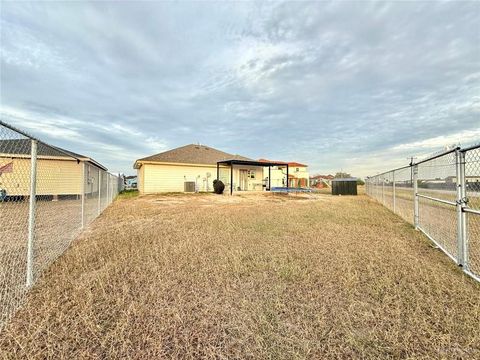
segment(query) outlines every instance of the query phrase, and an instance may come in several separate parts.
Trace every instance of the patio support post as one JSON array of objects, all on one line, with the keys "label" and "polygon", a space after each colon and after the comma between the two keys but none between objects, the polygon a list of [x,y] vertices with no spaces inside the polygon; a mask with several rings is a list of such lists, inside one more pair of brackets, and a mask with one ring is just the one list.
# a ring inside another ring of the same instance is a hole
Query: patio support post
[{"label": "patio support post", "polygon": [[219,164],[217,161],[217,175],[216,179],[219,180]]},{"label": "patio support post", "polygon": [[269,164],[268,171],[268,191],[271,191],[271,167]]},{"label": "patio support post", "polygon": [[287,163],[287,168],[286,175],[287,177],[286,184],[287,190],[289,187],[289,166]]}]

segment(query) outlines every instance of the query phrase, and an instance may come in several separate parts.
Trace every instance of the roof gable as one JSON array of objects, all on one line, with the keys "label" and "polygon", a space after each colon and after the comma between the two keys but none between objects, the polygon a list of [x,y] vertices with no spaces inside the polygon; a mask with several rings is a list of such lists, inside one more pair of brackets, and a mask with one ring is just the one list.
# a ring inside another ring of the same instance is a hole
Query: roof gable
[{"label": "roof gable", "polygon": [[136,163],[141,162],[160,162],[175,163],[198,164],[207,164],[216,165],[218,161],[235,159],[236,160],[253,160],[243,156],[230,154],[213,148],[208,146],[202,145],[190,144],[143,158],[137,160]]}]

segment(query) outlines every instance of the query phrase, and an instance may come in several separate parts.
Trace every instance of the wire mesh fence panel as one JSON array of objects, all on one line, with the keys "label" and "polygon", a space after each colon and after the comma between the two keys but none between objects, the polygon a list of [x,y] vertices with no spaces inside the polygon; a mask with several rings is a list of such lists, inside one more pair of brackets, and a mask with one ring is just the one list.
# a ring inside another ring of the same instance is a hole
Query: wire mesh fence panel
[{"label": "wire mesh fence panel", "polygon": [[34,249],[34,278],[37,279],[41,272],[45,269],[67,249],[71,242],[81,231],[81,198],[82,170],[83,164],[76,159],[39,142],[38,147],[38,154],[36,180],[35,232]]},{"label": "wire mesh fence panel", "polygon": [[467,267],[469,271],[470,271],[478,277],[480,277],[480,215],[471,213],[467,213],[467,219],[468,229],[467,233],[468,239],[468,248]]},{"label": "wire mesh fence panel", "polygon": [[[458,237],[456,200],[457,196],[456,186],[457,162],[457,158],[455,152],[451,152],[446,155],[418,164],[418,194],[429,197],[430,198],[420,197],[419,202],[419,227],[430,236],[451,256],[456,260],[458,256],[457,251],[457,241]],[[452,202],[452,205],[432,199],[444,200]]]},{"label": "wire mesh fence panel", "polygon": [[31,186],[30,182],[31,164],[30,160],[31,146],[31,140],[19,133],[0,124],[0,256],[0,325],[4,323],[21,302],[26,290],[26,276],[27,242],[29,231],[29,198]]},{"label": "wire mesh fence panel", "polygon": [[117,178],[114,176],[110,174],[111,186],[110,185],[111,193],[111,197],[110,201],[113,201],[117,194],[118,188]]},{"label": "wire mesh fence panel", "polygon": [[89,164],[85,164],[84,192],[84,216],[85,226],[91,223],[98,215],[98,205],[99,183],[99,168],[93,165]]},{"label": "wire mesh fence panel", "polygon": [[382,202],[381,183],[381,178],[379,174],[372,179],[371,194],[372,197],[379,202]]},{"label": "wire mesh fence panel", "polygon": [[112,202],[116,195],[117,184],[116,181],[116,177],[110,174],[108,174],[109,178],[109,203]]},{"label": "wire mesh fence panel", "polygon": [[388,208],[393,211],[393,203],[394,205],[393,196],[393,172],[388,172],[384,174],[383,173],[382,180],[383,181],[382,190],[383,204]]},{"label": "wire mesh fence panel", "polygon": [[369,184],[369,189],[368,193],[372,198],[376,199],[376,195],[375,197],[376,191],[376,177],[371,177],[373,178],[367,179],[367,181]]},{"label": "wire mesh fence panel", "polygon": [[[465,152],[465,181],[466,195],[468,200],[467,207],[480,212],[480,146]],[[467,213],[467,243],[468,255],[467,266],[470,271],[477,276],[480,277],[480,215],[473,213]]]},{"label": "wire mesh fence panel", "polygon": [[465,152],[465,174],[466,192],[468,200],[468,207],[473,209],[480,210],[480,147],[471,149]]},{"label": "wire mesh fence panel", "polygon": [[108,188],[107,184],[108,182],[108,177],[106,172],[100,172],[101,176],[100,180],[101,184],[100,191],[100,211],[102,211],[107,207],[109,203],[108,200],[108,196],[107,192]]},{"label": "wire mesh fence panel", "polygon": [[[367,178],[367,194],[389,208],[393,208],[396,213],[422,231],[458,264],[463,266],[464,271],[480,282],[480,145],[464,149],[458,148],[449,150],[425,160],[411,164],[406,167]],[[393,198],[393,205],[389,200]]]},{"label": "wire mesh fence panel", "polygon": [[410,223],[413,223],[414,213],[414,198],[412,176],[412,172],[410,167],[406,168],[395,170],[395,212],[405,220]]},{"label": "wire mesh fence panel", "polygon": [[418,164],[418,193],[424,195],[444,200],[455,201],[457,196],[456,189],[456,164],[457,162],[455,152],[450,152],[450,153],[428,161]]},{"label": "wire mesh fence panel", "polygon": [[378,200],[376,195],[377,191],[377,183],[376,185],[377,180],[377,176],[375,176],[368,179],[367,180],[368,188],[368,192],[367,190],[368,195],[377,200]]},{"label": "wire mesh fence panel", "polygon": [[380,178],[381,177],[377,176],[374,183],[374,187],[375,191],[374,192],[374,196],[377,201],[381,202],[382,198],[381,197],[381,185]]},{"label": "wire mesh fence panel", "polygon": [[112,202],[120,190],[120,178],[98,167],[96,162],[65,150],[48,145],[29,136],[0,121],[0,329],[21,304],[29,288],[46,268],[66,250],[74,238]]},{"label": "wire mesh fence panel", "polygon": [[419,198],[419,225],[422,230],[437,242],[438,245],[454,259],[457,259],[457,214],[456,207],[425,198]]}]

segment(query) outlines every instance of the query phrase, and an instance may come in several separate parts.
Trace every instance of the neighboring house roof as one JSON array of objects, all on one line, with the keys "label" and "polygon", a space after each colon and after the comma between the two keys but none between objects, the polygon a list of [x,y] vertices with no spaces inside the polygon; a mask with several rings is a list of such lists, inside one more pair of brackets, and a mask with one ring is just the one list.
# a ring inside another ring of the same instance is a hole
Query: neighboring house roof
[{"label": "neighboring house roof", "polygon": [[[49,157],[56,158],[56,157],[61,158],[71,157],[75,159],[90,162],[103,169],[108,170],[104,166],[97,162],[93,159],[86,156],[69,151],[58,147],[54,147],[43,143],[38,141],[37,150],[37,156]],[[17,155],[30,156],[31,152],[31,139],[9,139],[7,140],[0,140],[0,154],[11,155]]]},{"label": "neighboring house roof", "polygon": [[310,179],[325,179],[330,180],[334,179],[334,176],[332,175],[314,175],[316,176],[311,176]]},{"label": "neighboring house roof", "polygon": [[308,167],[308,165],[296,162],[290,162],[288,163],[289,167]]},{"label": "neighboring house roof", "polygon": [[266,159],[260,159],[257,161],[262,162],[274,162],[283,164],[287,165],[288,163],[289,167],[308,167],[308,165],[299,163],[297,162],[291,162],[277,161],[273,161]]},{"label": "neighboring house roof", "polygon": [[129,176],[125,176],[125,179],[136,179],[137,177],[137,175],[133,175]]},{"label": "neighboring house roof", "polygon": [[142,162],[176,163],[216,165],[218,161],[229,160],[253,160],[243,156],[230,154],[204,145],[191,144],[170,150],[157,154],[136,160],[133,168],[138,168]]}]

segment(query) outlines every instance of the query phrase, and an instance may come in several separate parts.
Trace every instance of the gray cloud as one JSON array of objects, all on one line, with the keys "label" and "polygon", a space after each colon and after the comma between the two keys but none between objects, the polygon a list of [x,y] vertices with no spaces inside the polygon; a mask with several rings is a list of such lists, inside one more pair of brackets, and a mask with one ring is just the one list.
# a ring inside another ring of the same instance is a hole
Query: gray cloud
[{"label": "gray cloud", "polygon": [[311,165],[312,172],[332,172],[341,168],[362,176],[404,163],[407,156],[436,151],[450,141],[474,141],[480,134],[480,2],[399,2],[223,3],[99,2],[25,3],[3,2],[1,8],[1,81],[0,108],[2,119],[23,128],[52,143],[92,156],[113,170],[131,173],[135,158],[196,141],[246,156],[301,161]]}]

